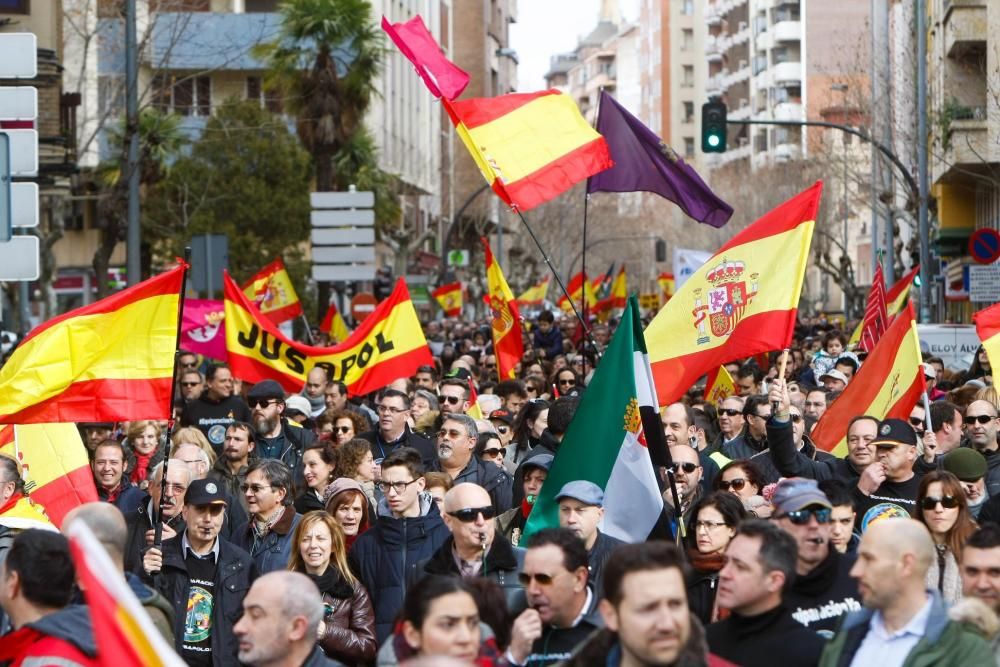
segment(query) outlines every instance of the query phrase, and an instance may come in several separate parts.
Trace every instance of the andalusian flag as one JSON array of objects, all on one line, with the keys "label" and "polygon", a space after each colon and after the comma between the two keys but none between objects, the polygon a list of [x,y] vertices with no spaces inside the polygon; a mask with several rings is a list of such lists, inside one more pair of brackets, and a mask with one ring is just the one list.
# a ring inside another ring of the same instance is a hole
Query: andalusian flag
[{"label": "andalusian flag", "polygon": [[[77,577],[89,610],[98,653],[97,660],[101,665],[129,667],[184,667],[185,663],[166,642],[129,586],[120,570],[114,565],[105,549],[84,521],[74,521],[67,532]],[[175,613],[186,613],[182,607]]]},{"label": "andalusian flag", "polygon": [[976,326],[977,333],[987,354],[992,369],[1000,368],[1000,303],[979,311],[973,315],[973,320]]},{"label": "andalusian flag", "polygon": [[555,89],[533,93],[515,93],[492,98],[474,98],[451,102],[442,98],[442,103],[456,128],[457,133],[495,193],[508,205],[521,211],[526,211],[557,196],[578,182],[613,165],[606,142],[581,115],[574,101]]},{"label": "andalusian flag", "polygon": [[432,365],[432,357],[404,281],[400,279],[391,295],[380,303],[375,309],[346,340],[334,346],[324,347],[310,346],[286,338],[271,321],[261,315],[226,272],[224,276],[226,339],[230,367],[234,375],[250,382],[272,379],[280,383],[287,392],[298,392],[304,386],[307,374],[315,365],[326,368],[331,381],[343,382],[351,395],[366,394],[381,388],[397,379],[412,376],[420,365]]},{"label": "andalusian flag", "polygon": [[675,287],[674,277],[673,273],[665,272],[661,272],[658,277],[657,281],[663,293],[664,297],[663,302],[666,303],[674,295]]},{"label": "andalusian flag", "polygon": [[320,332],[327,334],[332,341],[337,342],[342,342],[348,338],[350,333],[343,318],[338,309],[335,301],[331,301],[327,311],[319,327]]},{"label": "andalusian flag", "polygon": [[645,333],[660,405],[668,405],[679,400],[698,378],[728,361],[788,347],[793,336],[801,288],[823,183],[818,183],[771,211],[736,235],[690,276],[649,324]]},{"label": "andalusian flag", "polygon": [[723,366],[719,366],[715,371],[709,373],[704,394],[704,400],[717,407],[727,398],[736,395],[736,389],[734,381],[727,369]]},{"label": "andalusian flag", "polygon": [[[32,501],[43,508],[48,520],[60,527],[66,513],[80,504],[97,501],[98,497],[86,449],[74,423],[54,423],[50,424],[39,424],[11,425],[0,427],[0,455],[8,455],[21,465],[25,489]],[[0,524],[4,524],[4,517],[0,515]]]},{"label": "andalusian flag", "polygon": [[262,313],[276,325],[286,321],[301,316],[303,312],[302,307],[287,270],[282,260],[279,258],[263,268],[243,285],[243,290],[246,295]]},{"label": "andalusian flag", "polygon": [[[572,277],[567,287],[567,291],[573,304],[582,309],[583,300],[586,299],[588,308],[592,308],[597,304],[598,300],[591,283],[581,271]],[[559,307],[566,313],[572,312],[572,307],[564,295],[558,301]]]},{"label": "andalusian flag", "polygon": [[48,423],[53,422],[154,420],[167,419],[171,411],[170,400],[177,336],[179,302],[186,264],[96,302],[47,321],[32,330],[0,370],[0,424]]},{"label": "andalusian flag", "polygon": [[461,282],[456,281],[448,284],[442,285],[435,289],[431,293],[447,317],[456,317],[460,315],[463,307],[463,292]]},{"label": "andalusian flag", "polygon": [[545,277],[522,293],[516,300],[518,306],[537,306],[542,304],[547,296],[550,280],[550,276],[546,275]]},{"label": "andalusian flag", "polygon": [[[887,323],[891,323],[894,317],[901,312],[910,301],[910,293],[913,282],[919,274],[920,266],[917,265],[888,289],[885,294]],[[856,327],[848,343],[849,349],[855,349],[860,341],[864,322],[862,321]]]},{"label": "andalusian flag", "polygon": [[524,353],[520,315],[513,295],[505,279],[500,266],[492,254],[487,238],[482,238],[485,254],[488,296],[491,313],[491,326],[499,380],[513,379],[516,375],[515,368]]},{"label": "andalusian flag", "polygon": [[[660,442],[664,438],[655,408],[656,402],[636,301],[632,298],[623,314],[622,319],[563,439],[540,494],[533,507],[524,532],[524,538],[539,530],[559,526],[559,512],[555,497],[565,483],[577,480],[589,480],[605,491],[604,516],[599,528],[605,533],[631,543],[645,541],[660,515],[663,503],[652,461],[670,456],[666,451],[652,456],[646,440],[644,425],[652,424],[651,445],[658,430]],[[644,420],[643,412],[653,418]]]},{"label": "andalusian flag", "polygon": [[851,419],[858,415],[868,415],[880,420],[888,418],[906,419],[926,388],[913,305],[908,303],[905,310],[896,318],[843,392],[830,406],[816,424],[810,435],[817,447],[838,456],[847,455],[847,431]]}]

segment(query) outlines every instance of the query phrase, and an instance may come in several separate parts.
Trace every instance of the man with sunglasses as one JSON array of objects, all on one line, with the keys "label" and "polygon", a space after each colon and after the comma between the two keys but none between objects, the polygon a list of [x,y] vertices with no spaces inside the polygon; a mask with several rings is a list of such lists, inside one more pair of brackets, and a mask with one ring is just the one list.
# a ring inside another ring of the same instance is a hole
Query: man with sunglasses
[{"label": "man with sunglasses", "polygon": [[779,482],[772,498],[774,510],[771,520],[795,538],[797,545],[796,576],[784,596],[784,602],[794,620],[828,638],[831,637],[843,615],[862,608],[856,581],[849,576],[854,557],[841,554],[830,543],[832,505],[815,480],[800,478],[786,478]]},{"label": "man with sunglasses", "polygon": [[[806,423],[801,409],[790,402],[783,404],[785,393],[783,397],[778,410],[766,423],[766,440],[768,448],[750,457],[760,470],[766,484],[776,483],[782,476],[774,462],[771,453],[775,447],[786,450],[793,448],[796,453],[805,457],[812,461],[826,461],[836,459],[832,454],[818,449],[805,432]],[[792,440],[789,447],[788,439]],[[775,391],[772,386],[772,396]],[[773,384],[778,384],[777,379]]]},{"label": "man with sunglasses", "polygon": [[738,396],[730,396],[723,400],[717,411],[720,434],[713,444],[715,451],[741,436],[745,422],[743,415],[744,399]]},{"label": "man with sunglasses", "polygon": [[231,371],[226,365],[210,365],[205,374],[206,381],[205,388],[199,397],[187,403],[184,407],[181,417],[181,426],[194,426],[202,431],[217,454],[221,451],[226,428],[235,421],[252,422],[251,412],[242,397],[233,395],[234,378]]},{"label": "man with sunglasses", "polygon": [[912,515],[916,508],[916,501],[920,479],[912,470],[917,457],[917,436],[910,424],[899,419],[890,418],[880,422],[877,436],[871,443],[876,452],[876,461],[865,469],[852,492],[857,513],[859,527],[865,524],[865,513],[877,505],[886,503],[898,506],[906,513]]},{"label": "man with sunglasses", "polygon": [[393,389],[385,389],[380,395],[376,408],[379,420],[376,429],[362,433],[358,437],[370,443],[373,458],[377,465],[390,454],[400,448],[407,447],[417,450],[421,455],[425,466],[436,460],[437,456],[433,443],[427,438],[411,430],[408,421],[410,415],[411,401],[406,393]]},{"label": "man with sunglasses", "polygon": [[313,432],[289,421],[284,417],[285,401],[285,392],[275,380],[264,380],[254,385],[248,393],[247,399],[252,411],[252,424],[254,428],[255,449],[259,458],[280,460],[294,473],[297,484],[302,482],[301,460],[303,452],[316,438]]},{"label": "man with sunglasses", "polygon": [[984,400],[976,400],[971,403],[966,410],[964,418],[965,432],[970,444],[986,458],[988,470],[985,477],[987,493],[992,497],[1000,495],[1000,452],[997,438],[1000,425],[997,407],[988,401]]},{"label": "man with sunglasses", "polygon": [[523,589],[518,580],[518,573],[524,561],[524,550],[516,548],[502,535],[496,535],[495,511],[485,490],[475,484],[462,483],[455,486],[445,494],[443,520],[451,535],[431,557],[414,564],[410,584],[423,575],[483,577],[496,581],[504,593],[511,616],[519,614],[527,607]]},{"label": "man with sunglasses", "polygon": [[200,397],[204,387],[204,381],[201,373],[194,369],[186,369],[181,374],[179,384],[180,392],[182,399],[185,404]]},{"label": "man with sunglasses", "polygon": [[438,399],[440,407],[440,411],[442,415],[454,414],[464,414],[470,406],[468,381],[457,377],[447,377],[439,383],[438,390]]},{"label": "man with sunglasses", "polygon": [[478,436],[478,430],[475,420],[464,414],[449,414],[444,417],[438,436],[437,447],[437,460],[430,465],[431,470],[448,473],[456,485],[465,482],[476,484],[486,490],[497,513],[506,512],[512,505],[512,479],[503,468],[480,460],[473,455]]}]

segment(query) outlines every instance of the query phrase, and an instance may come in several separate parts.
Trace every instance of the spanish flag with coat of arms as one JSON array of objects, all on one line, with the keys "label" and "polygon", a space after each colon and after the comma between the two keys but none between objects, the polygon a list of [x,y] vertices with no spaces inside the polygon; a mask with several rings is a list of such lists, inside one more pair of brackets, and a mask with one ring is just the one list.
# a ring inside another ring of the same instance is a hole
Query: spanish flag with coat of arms
[{"label": "spanish flag with coat of arms", "polygon": [[302,315],[303,310],[290,276],[282,260],[279,258],[264,267],[243,285],[243,291],[265,316],[275,324],[279,324]]},{"label": "spanish flag with coat of arms", "polygon": [[519,312],[515,299],[507,283],[500,266],[493,255],[486,237],[482,239],[485,255],[489,306],[491,311],[491,328],[499,380],[513,379],[516,374],[515,368],[524,353],[522,331]]},{"label": "spanish flag with coat of arms", "polygon": [[645,335],[659,402],[663,406],[676,402],[700,377],[728,361],[788,347],[793,336],[798,304],[823,184],[818,183],[772,210],[731,239],[689,278],[647,326]]}]

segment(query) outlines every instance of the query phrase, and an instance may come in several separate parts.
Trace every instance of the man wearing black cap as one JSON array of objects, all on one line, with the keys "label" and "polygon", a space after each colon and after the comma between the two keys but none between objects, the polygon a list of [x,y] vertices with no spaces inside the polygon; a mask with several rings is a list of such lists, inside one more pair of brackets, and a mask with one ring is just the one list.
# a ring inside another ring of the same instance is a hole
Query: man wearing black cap
[{"label": "man wearing black cap", "polygon": [[221,452],[226,429],[231,424],[237,421],[251,422],[251,415],[246,403],[238,396],[233,395],[233,376],[229,368],[223,365],[214,365],[207,368],[205,389],[199,397],[187,403],[184,407],[180,422],[184,426],[194,426],[203,432],[218,456]]},{"label": "man wearing black cap", "polygon": [[248,393],[248,402],[252,411],[252,424],[254,428],[255,448],[258,457],[279,460],[286,464],[295,475],[297,482],[301,481],[300,462],[304,449],[316,439],[313,432],[290,422],[283,415],[285,407],[285,392],[275,380],[265,380],[254,385]]},{"label": "man wearing black cap", "polygon": [[175,616],[174,629],[176,649],[189,665],[218,667],[237,663],[238,642],[232,630],[234,620],[241,612],[243,599],[258,573],[249,554],[218,536],[224,517],[226,502],[222,486],[210,478],[193,481],[187,490],[183,512],[186,525],[185,533],[162,542],[162,548],[150,547],[143,559],[143,568],[146,579],[173,604]]},{"label": "man wearing black cap", "polygon": [[917,457],[917,436],[911,424],[899,419],[887,419],[880,422],[876,438],[869,444],[876,449],[876,461],[864,470],[852,492],[857,512],[857,520],[859,527],[865,523],[865,515],[872,508],[881,504],[895,505],[911,515],[916,508],[916,501],[920,479],[913,473],[913,465]]}]

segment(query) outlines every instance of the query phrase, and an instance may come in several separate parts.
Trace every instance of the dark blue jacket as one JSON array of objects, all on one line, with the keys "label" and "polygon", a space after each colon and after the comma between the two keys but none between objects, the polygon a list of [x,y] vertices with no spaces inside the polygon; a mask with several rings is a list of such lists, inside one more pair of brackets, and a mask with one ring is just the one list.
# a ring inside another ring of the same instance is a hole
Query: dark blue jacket
[{"label": "dark blue jacket", "polygon": [[407,571],[419,561],[430,558],[449,537],[450,533],[441,518],[436,505],[428,493],[420,493],[420,517],[397,519],[393,517],[385,500],[380,501],[375,524],[357,538],[349,554],[350,566],[369,593],[375,613],[377,639],[380,644],[391,635],[393,622],[405,599]]},{"label": "dark blue jacket", "polygon": [[554,357],[564,353],[563,344],[563,336],[559,327],[554,325],[549,331],[544,333],[536,326],[533,332],[533,343],[536,350],[544,350],[546,359],[551,361]]},{"label": "dark blue jacket", "polygon": [[293,547],[292,540],[295,529],[302,518],[290,504],[285,509],[284,513],[261,540],[256,540],[253,530],[253,520],[251,516],[247,523],[238,529],[238,540],[233,540],[237,545],[250,554],[260,574],[287,569]]},{"label": "dark blue jacket", "polygon": [[[125,517],[136,511],[144,502],[148,494],[133,483],[124,473],[121,480],[121,491],[117,497],[111,503],[120,510]],[[98,486],[97,491],[100,500],[107,502],[108,494]]]}]

